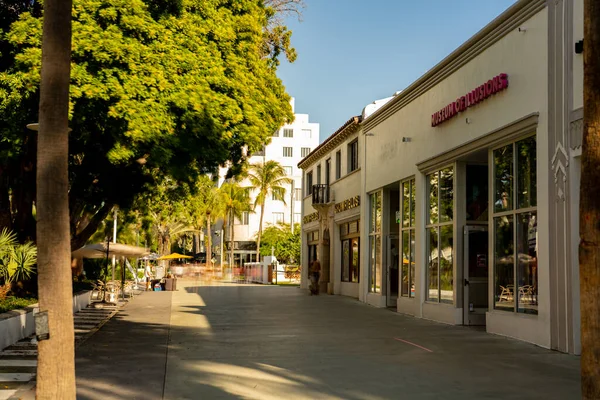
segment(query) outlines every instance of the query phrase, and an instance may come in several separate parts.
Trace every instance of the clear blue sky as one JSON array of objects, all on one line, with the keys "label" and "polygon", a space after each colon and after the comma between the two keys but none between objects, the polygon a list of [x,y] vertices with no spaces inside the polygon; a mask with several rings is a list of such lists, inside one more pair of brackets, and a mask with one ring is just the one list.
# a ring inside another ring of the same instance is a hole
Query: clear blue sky
[{"label": "clear blue sky", "polygon": [[363,107],[374,100],[391,96],[394,92],[405,88],[513,4],[516,0],[306,0],[302,23],[290,18],[286,23],[293,32],[292,43],[299,53],[295,63],[282,62],[278,74],[283,81],[289,94],[296,99],[296,113],[309,113],[311,122],[319,122],[321,141],[328,137],[352,116],[360,114]]}]

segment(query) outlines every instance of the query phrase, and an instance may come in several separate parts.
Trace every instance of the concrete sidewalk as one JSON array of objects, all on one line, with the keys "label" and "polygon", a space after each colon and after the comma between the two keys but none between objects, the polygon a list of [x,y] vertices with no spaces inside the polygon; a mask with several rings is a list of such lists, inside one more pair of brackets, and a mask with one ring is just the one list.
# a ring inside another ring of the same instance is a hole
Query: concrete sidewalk
[{"label": "concrete sidewalk", "polygon": [[301,288],[222,284],[204,285],[200,282],[180,281],[176,292],[151,292],[137,298],[77,351],[78,398],[85,399],[427,399],[580,399],[579,378],[579,358],[542,349],[529,344],[489,334],[475,329],[443,325],[367,306],[352,299],[336,296],[309,296]]},{"label": "concrete sidewalk", "polygon": [[163,399],[163,392],[171,307],[172,292],[147,292],[134,299],[99,331],[76,350],[77,399]]},{"label": "concrete sidewalk", "polygon": [[489,334],[476,329],[443,325],[367,306],[352,299],[336,296],[309,297],[305,291],[295,288],[255,286],[204,286],[186,282],[174,293],[165,392],[165,399],[406,399],[579,399],[579,359],[521,342]]}]

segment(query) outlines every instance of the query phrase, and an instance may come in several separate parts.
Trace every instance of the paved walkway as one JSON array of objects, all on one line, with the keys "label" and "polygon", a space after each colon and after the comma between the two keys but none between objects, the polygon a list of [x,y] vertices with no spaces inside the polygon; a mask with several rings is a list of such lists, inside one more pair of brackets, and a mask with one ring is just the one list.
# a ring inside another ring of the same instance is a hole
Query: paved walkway
[{"label": "paved walkway", "polygon": [[83,399],[437,399],[579,399],[579,359],[469,328],[447,326],[371,307],[348,298],[324,295],[311,297],[296,287],[213,285],[179,281],[177,292],[147,293],[137,298],[77,351],[78,398]]}]

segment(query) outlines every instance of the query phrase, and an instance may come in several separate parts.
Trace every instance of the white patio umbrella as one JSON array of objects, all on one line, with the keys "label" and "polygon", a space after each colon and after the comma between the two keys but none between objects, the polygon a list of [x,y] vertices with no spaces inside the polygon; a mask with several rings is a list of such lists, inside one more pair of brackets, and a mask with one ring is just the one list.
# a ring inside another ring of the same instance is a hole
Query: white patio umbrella
[{"label": "white patio umbrella", "polygon": [[147,248],[116,243],[108,243],[104,242],[100,243],[90,244],[82,247],[72,252],[72,257],[77,258],[104,258],[114,256],[119,258],[122,257],[142,257],[151,253]]}]

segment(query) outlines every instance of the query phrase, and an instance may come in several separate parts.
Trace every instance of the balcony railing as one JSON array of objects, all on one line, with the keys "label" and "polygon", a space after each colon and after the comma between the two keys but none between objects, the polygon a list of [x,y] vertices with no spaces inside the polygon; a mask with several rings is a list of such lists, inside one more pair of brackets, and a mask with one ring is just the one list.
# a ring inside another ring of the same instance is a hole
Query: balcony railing
[{"label": "balcony railing", "polygon": [[312,190],[312,205],[319,204],[326,204],[330,202],[330,192],[329,185],[325,184],[316,184],[318,185],[313,185]]}]

